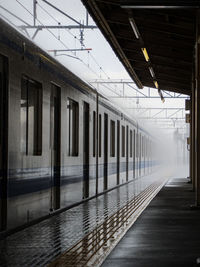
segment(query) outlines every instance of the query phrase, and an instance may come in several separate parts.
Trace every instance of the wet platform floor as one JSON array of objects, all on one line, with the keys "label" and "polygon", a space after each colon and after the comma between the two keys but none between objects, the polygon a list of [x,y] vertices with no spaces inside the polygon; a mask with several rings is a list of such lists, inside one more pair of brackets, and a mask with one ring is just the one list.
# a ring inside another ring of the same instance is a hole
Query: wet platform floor
[{"label": "wet platform floor", "polygon": [[98,225],[102,223],[106,218],[116,212],[135,196],[144,190],[148,186],[158,179],[155,174],[152,174],[124,185],[102,195],[92,199],[66,211],[56,215],[48,219],[9,236],[0,241],[0,266],[44,266],[49,263],[72,246],[90,232]]},{"label": "wet platform floor", "polygon": [[114,249],[102,265],[102,267],[180,267],[191,267],[196,266],[196,260],[200,255],[200,210],[191,210],[190,205],[194,203],[194,192],[192,192],[192,185],[187,183],[187,179],[171,179],[158,194]]}]

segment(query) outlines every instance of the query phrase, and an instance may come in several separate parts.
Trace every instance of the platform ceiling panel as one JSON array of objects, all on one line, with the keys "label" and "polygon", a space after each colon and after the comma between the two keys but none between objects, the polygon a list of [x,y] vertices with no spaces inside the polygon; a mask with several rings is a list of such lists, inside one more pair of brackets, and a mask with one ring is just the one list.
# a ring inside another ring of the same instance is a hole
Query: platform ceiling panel
[{"label": "platform ceiling panel", "polygon": [[[129,73],[132,78],[140,89],[144,86],[156,87],[154,81],[157,81],[160,89],[186,94],[190,94],[192,82],[192,73],[194,58],[193,59],[195,44],[195,21],[196,11],[199,7],[199,1],[128,1],[94,0],[82,0],[94,20]],[[146,48],[150,61],[146,61],[141,48]],[[153,75],[149,69],[153,69]],[[132,26],[130,20],[135,24]],[[137,33],[135,35],[134,28]]]}]

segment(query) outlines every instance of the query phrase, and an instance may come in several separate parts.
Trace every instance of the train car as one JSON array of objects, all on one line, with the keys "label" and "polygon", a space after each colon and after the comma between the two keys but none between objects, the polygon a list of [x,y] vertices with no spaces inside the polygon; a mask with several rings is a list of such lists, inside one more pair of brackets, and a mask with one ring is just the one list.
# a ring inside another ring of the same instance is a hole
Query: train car
[{"label": "train car", "polygon": [[0,227],[2,232],[34,221],[56,211],[84,201],[101,193],[134,180],[135,181],[152,172],[154,161],[152,157],[152,145],[154,138],[135,121],[110,103],[105,97],[98,93],[35,44],[5,22],[0,20],[1,29],[0,38],[0,142]]}]

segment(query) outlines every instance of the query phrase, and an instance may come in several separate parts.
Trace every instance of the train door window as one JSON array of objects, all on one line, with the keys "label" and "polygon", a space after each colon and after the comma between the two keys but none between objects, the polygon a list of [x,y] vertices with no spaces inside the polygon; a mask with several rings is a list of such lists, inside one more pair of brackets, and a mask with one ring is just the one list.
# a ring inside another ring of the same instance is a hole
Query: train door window
[{"label": "train door window", "polygon": [[79,103],[71,99],[68,99],[67,107],[68,107],[68,147],[68,155],[71,156],[78,156],[79,150]]},{"label": "train door window", "polygon": [[133,141],[132,143],[133,135],[132,130],[130,130],[130,157],[134,156],[133,155]]},{"label": "train door window", "polygon": [[121,129],[122,129],[122,157],[125,157],[125,128],[123,125]]},{"label": "train door window", "polygon": [[42,84],[27,77],[22,76],[21,85],[21,108],[20,112],[21,128],[21,152],[27,155],[42,155]]},{"label": "train door window", "polygon": [[101,118],[101,114],[99,114],[99,157],[101,157],[101,149],[102,135],[102,125],[101,127],[102,123]]},{"label": "train door window", "polygon": [[112,119],[110,122],[110,155],[111,157],[115,157],[115,123]]},{"label": "train door window", "polygon": [[93,157],[97,156],[96,155],[96,113],[97,112],[93,111]]}]

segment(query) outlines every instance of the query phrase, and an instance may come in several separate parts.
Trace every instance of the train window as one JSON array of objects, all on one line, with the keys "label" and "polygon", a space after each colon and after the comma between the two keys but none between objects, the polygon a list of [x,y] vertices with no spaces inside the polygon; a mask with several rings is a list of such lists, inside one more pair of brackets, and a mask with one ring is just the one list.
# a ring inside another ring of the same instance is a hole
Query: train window
[{"label": "train window", "polygon": [[110,155],[111,157],[115,157],[115,123],[112,119],[110,122]]},{"label": "train window", "polygon": [[122,126],[122,157],[125,157],[125,128],[126,127]]},{"label": "train window", "polygon": [[101,118],[101,114],[99,114],[99,157],[101,157],[101,144],[102,140],[101,142],[102,137],[102,133],[100,132],[102,132],[102,128],[101,123],[102,123]]},{"label": "train window", "polygon": [[128,159],[128,154],[129,140],[129,128],[130,127],[126,126],[126,156]]},{"label": "train window", "polygon": [[68,99],[67,103],[68,111],[69,111],[68,116],[68,122],[69,120],[68,127],[68,155],[71,156],[78,156],[79,140],[79,103],[71,99]]},{"label": "train window", "polygon": [[133,146],[132,137],[133,133],[132,135],[132,130],[130,130],[130,157],[134,156],[133,155]]},{"label": "train window", "polygon": [[147,157],[147,138],[145,136],[145,157]]},{"label": "train window", "polygon": [[138,139],[138,133],[136,133],[136,155],[137,159],[138,157],[139,152],[138,154],[139,143],[138,145],[139,139],[138,141],[139,137]]},{"label": "train window", "polygon": [[136,137],[135,131],[134,129],[133,140],[133,149],[134,155],[133,156],[135,159],[136,153],[136,142],[135,137],[136,139],[135,135]]},{"label": "train window", "polygon": [[21,152],[27,155],[42,155],[42,84],[29,78],[25,76],[22,76],[21,85],[21,106],[20,110],[21,132]]},{"label": "train window", "polygon": [[97,112],[93,111],[93,157],[97,156],[96,155],[96,113]]},{"label": "train window", "polygon": [[142,158],[144,155],[144,136],[141,136],[141,146]]}]

